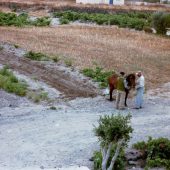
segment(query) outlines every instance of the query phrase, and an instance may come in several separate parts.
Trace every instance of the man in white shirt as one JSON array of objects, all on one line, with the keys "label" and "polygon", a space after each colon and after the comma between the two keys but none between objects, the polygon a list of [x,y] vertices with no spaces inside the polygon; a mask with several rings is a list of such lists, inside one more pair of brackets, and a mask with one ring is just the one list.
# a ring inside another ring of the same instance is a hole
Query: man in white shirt
[{"label": "man in white shirt", "polygon": [[138,71],[136,75],[137,75],[138,79],[137,77],[136,86],[136,90],[137,92],[135,104],[135,109],[139,109],[142,108],[143,104],[144,89],[145,85],[145,80],[144,76],[143,76],[141,71]]}]

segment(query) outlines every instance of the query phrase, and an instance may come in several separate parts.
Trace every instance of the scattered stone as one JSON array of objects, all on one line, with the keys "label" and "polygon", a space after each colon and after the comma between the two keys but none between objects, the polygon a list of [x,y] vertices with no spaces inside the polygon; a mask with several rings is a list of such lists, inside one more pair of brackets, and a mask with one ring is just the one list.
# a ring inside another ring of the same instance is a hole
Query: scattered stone
[{"label": "scattered stone", "polygon": [[129,149],[128,151],[127,149],[125,156],[128,162],[129,161],[136,161],[143,158],[143,153],[142,152],[135,149]]},{"label": "scattered stone", "polygon": [[128,161],[128,164],[131,165],[135,165],[136,166],[140,164],[136,161]]},{"label": "scattered stone", "polygon": [[40,169],[44,169],[44,166],[40,166]]}]

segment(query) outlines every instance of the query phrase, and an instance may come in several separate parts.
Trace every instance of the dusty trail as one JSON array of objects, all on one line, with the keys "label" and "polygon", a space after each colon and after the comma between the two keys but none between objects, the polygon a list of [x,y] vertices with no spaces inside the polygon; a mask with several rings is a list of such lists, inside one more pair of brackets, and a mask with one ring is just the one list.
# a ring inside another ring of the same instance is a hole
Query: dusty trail
[{"label": "dusty trail", "polygon": [[36,79],[45,82],[58,90],[63,93],[67,98],[71,98],[72,99],[78,97],[94,97],[97,95],[97,91],[95,87],[86,82],[79,80],[65,72],[65,71],[58,68],[49,67],[46,65],[40,62],[32,61],[29,59],[22,57],[18,57],[12,54],[4,52],[0,52],[0,63],[4,65],[8,65],[11,69],[15,70],[22,74],[32,77],[36,77]]}]

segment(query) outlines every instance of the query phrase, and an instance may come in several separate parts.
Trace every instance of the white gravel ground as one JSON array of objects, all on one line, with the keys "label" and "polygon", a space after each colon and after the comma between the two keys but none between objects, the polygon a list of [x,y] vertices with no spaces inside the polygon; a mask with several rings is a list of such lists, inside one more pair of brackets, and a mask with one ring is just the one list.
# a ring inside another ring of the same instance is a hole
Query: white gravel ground
[{"label": "white gravel ground", "polygon": [[[114,104],[101,97],[81,99],[80,98],[63,104],[56,105],[57,110],[51,110],[47,107],[39,105],[30,104],[26,99],[22,99],[16,96],[7,93],[3,91],[0,91],[1,100],[0,105],[0,152],[1,150],[0,159],[0,170],[28,170],[26,169],[35,170],[32,168],[47,169],[53,169],[62,168],[66,166],[84,166],[91,167],[91,163],[89,159],[92,155],[93,151],[98,148],[97,138],[93,135],[93,124],[97,124],[97,121],[100,115],[116,113],[119,112],[114,109]],[[132,125],[134,130],[130,144],[140,140],[146,140],[148,136],[157,137],[166,137],[170,138],[170,100],[169,96],[170,92],[170,83],[164,86],[164,91],[166,87],[166,92],[161,91],[163,88],[148,92],[146,96],[144,109],[138,110],[128,109],[120,113],[124,114],[132,112]],[[130,107],[133,107],[133,101],[129,101]],[[157,97],[152,95],[157,91]]]}]

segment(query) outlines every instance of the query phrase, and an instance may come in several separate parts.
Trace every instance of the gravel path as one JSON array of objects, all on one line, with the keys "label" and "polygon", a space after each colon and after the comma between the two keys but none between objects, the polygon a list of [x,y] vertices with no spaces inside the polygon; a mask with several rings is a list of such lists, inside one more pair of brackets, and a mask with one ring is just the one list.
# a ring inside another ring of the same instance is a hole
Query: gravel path
[{"label": "gravel path", "polygon": [[[93,124],[96,124],[100,115],[116,113],[117,112],[114,108],[112,103],[101,97],[81,99],[79,98],[56,106],[58,110],[51,110],[47,107],[32,104],[27,101],[22,100],[18,97],[9,97],[9,95],[2,91],[0,91],[0,96],[4,96],[0,106],[0,148],[1,152],[0,159],[0,167],[9,170],[17,170],[21,168],[37,167],[46,169],[74,165],[91,167],[91,163],[89,159],[92,155],[93,151],[98,148],[97,140],[93,133]],[[130,144],[140,140],[145,140],[148,136],[157,137],[170,137],[170,98],[168,98],[170,93],[170,84],[166,84],[165,89],[166,87],[166,93],[161,91],[162,88],[156,90],[160,92],[156,97],[152,95],[155,91],[149,91],[145,100],[145,107],[140,110],[129,109],[121,113],[123,114],[132,113],[132,125],[134,130]],[[12,107],[9,107],[10,103],[14,103],[14,99],[16,104]],[[132,101],[128,104],[132,107]]]}]

